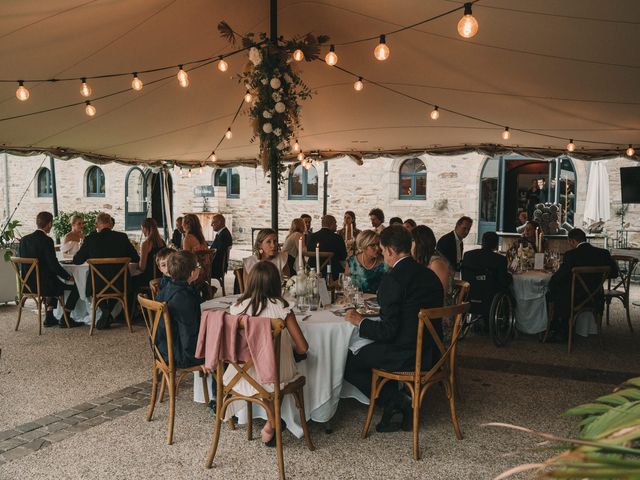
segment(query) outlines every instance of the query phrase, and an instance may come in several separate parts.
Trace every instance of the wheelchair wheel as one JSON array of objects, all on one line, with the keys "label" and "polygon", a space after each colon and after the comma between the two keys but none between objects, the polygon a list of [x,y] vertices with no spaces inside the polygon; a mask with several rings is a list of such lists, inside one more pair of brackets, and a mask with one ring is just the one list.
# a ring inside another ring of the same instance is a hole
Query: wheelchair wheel
[{"label": "wheelchair wheel", "polygon": [[508,294],[499,294],[494,297],[490,310],[489,321],[490,334],[493,341],[496,346],[500,347],[505,345],[509,342],[513,335],[515,330],[515,311],[513,302]]}]

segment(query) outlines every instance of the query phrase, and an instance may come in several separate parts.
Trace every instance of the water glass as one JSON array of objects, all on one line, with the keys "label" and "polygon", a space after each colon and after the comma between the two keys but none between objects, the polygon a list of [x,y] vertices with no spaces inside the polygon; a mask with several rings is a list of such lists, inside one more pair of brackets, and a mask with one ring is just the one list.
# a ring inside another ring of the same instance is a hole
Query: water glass
[{"label": "water glass", "polygon": [[297,297],[297,307],[300,312],[304,314],[305,313],[309,311],[310,307],[309,301],[309,297],[306,295],[302,295]]}]

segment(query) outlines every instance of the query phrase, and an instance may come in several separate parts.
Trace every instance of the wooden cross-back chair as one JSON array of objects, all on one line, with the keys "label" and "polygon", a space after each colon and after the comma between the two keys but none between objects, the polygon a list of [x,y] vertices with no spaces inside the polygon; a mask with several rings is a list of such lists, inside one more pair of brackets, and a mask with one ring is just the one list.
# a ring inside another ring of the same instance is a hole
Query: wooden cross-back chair
[{"label": "wooden cross-back chair", "polygon": [[[269,391],[255,378],[248,371],[254,364],[253,358],[244,363],[232,361],[227,362],[236,369],[237,373],[225,386],[223,382],[224,364],[222,360],[218,361],[216,369],[216,408],[215,425],[211,444],[205,466],[211,468],[217,449],[221,428],[224,416],[229,404],[235,401],[247,401],[247,415],[248,419],[247,430],[248,440],[252,440],[252,404],[255,403],[261,406],[267,414],[268,419],[275,431],[277,456],[280,478],[285,479],[282,443],[282,430],[280,409],[283,397],[288,394],[293,394],[299,413],[300,419],[306,445],[309,450],[315,450],[307,426],[304,407],[303,388],[306,380],[304,376],[299,377],[281,388],[280,381],[280,342],[281,334],[285,327],[284,321],[280,319],[271,319],[271,327],[275,357],[275,381],[273,385],[273,391]],[[236,392],[233,388],[242,378],[251,384],[257,393],[250,397]],[[237,337],[244,330],[246,318],[241,318],[238,323]]]},{"label": "wooden cross-back chair", "polygon": [[[334,252],[324,252],[320,251],[319,254],[321,261],[320,267],[315,267],[317,272],[321,272],[331,261],[334,255]],[[307,258],[315,258],[315,251],[308,251],[304,250],[303,256]]]},{"label": "wooden cross-back chair", "polygon": [[234,274],[236,281],[238,285],[239,291],[240,294],[244,293],[245,288],[244,279],[244,269],[245,268],[241,267],[240,268],[234,269]]},{"label": "wooden cross-back chair", "polygon": [[159,292],[161,279],[159,278],[155,278],[149,281],[149,288],[151,295],[152,300],[156,300],[156,298]]},{"label": "wooden cross-back chair", "polygon": [[[16,276],[19,285],[18,298],[18,316],[15,331],[18,330],[24,305],[28,299],[33,299],[36,303],[38,312],[39,336],[42,332],[42,306],[44,299],[41,294],[40,283],[40,279],[39,262],[37,258],[11,257],[10,260]],[[67,314],[64,308],[64,297],[59,295],[58,300],[63,308],[63,315],[67,328],[69,328],[69,323]],[[34,291],[29,282],[33,275],[35,279],[36,286]]]},{"label": "wooden cross-back chair", "polygon": [[[128,290],[128,266],[131,260],[129,257],[120,257],[118,258],[96,258],[87,260],[91,277],[92,295],[92,319],[89,333],[91,336],[95,327],[97,308],[101,302],[112,300],[119,302],[122,306],[125,318],[129,331],[132,332],[132,327],[129,312],[129,308],[127,296]],[[117,267],[110,279],[100,270],[106,266],[110,266]],[[101,289],[96,288],[99,281],[105,282]],[[123,287],[119,288],[117,284],[121,278]]]},{"label": "wooden cross-back chair", "polygon": [[[389,381],[397,381],[402,383],[411,394],[413,417],[412,421],[413,439],[413,456],[416,461],[420,458],[419,441],[419,429],[420,409],[425,396],[429,388],[435,384],[442,383],[449,403],[451,421],[457,438],[462,440],[462,433],[459,426],[455,410],[456,369],[455,364],[457,346],[462,318],[470,309],[470,304],[466,302],[461,304],[448,307],[421,309],[418,316],[419,319],[417,333],[415,369],[407,372],[391,371],[376,368],[372,369],[372,384],[369,409],[362,436],[366,439],[372,419],[376,400],[385,384]],[[428,370],[422,370],[421,364],[425,327],[434,342],[440,356],[438,361]],[[440,321],[446,317],[454,318],[453,332],[448,344],[444,342],[434,326],[434,320]]]},{"label": "wooden cross-back chair", "polygon": [[230,251],[233,246],[228,246],[223,253],[223,256],[221,264],[222,269],[220,273],[220,276],[216,277],[211,277],[218,281],[222,290],[222,295],[226,297],[226,291],[224,279],[228,269],[228,262],[230,255]]},{"label": "wooden cross-back chair", "polygon": [[[578,315],[584,312],[592,312],[595,317],[598,331],[598,335],[601,335],[601,329],[602,317],[598,300],[598,295],[603,293],[603,286],[609,275],[611,270],[608,266],[595,267],[589,266],[572,268],[571,293],[571,304],[570,313],[568,321],[568,353],[571,353],[573,340],[573,333]],[[579,300],[577,295],[580,291],[584,296]],[[592,279],[592,286],[590,287],[587,279]]]},{"label": "wooden cross-back chair", "polygon": [[204,299],[205,300],[209,300],[214,297],[216,289],[211,284],[212,264],[216,253],[216,249],[207,249],[194,252],[198,260],[200,267],[199,275],[197,279],[194,283],[194,285],[201,293]]},{"label": "wooden cross-back chair", "polygon": [[467,301],[468,296],[470,288],[470,283],[464,280],[454,279],[453,292],[453,304],[460,304]]},{"label": "wooden cross-back chair", "polygon": [[[184,378],[194,372],[199,372],[202,382],[206,407],[209,403],[209,394],[207,384],[207,378],[200,365],[187,368],[179,368],[175,366],[173,351],[173,340],[171,326],[171,319],[166,302],[159,302],[149,299],[142,295],[138,295],[138,301],[142,310],[153,357],[152,374],[152,385],[150,401],[147,411],[147,422],[152,420],[158,394],[158,376],[160,376],[162,386],[166,386],[169,394],[169,409],[167,439],[167,444],[172,445],[175,419],[175,404],[180,384]],[[156,344],[156,336],[161,323],[164,327],[167,349],[167,361],[163,358]]]},{"label": "wooden cross-back chair", "polygon": [[618,263],[619,269],[619,276],[614,279],[608,278],[607,288],[604,292],[604,296],[606,304],[606,322],[609,326],[609,315],[610,305],[613,299],[619,299],[625,308],[627,321],[630,331],[633,332],[630,315],[630,285],[631,277],[639,260],[635,257],[620,255],[613,255],[612,258]]}]

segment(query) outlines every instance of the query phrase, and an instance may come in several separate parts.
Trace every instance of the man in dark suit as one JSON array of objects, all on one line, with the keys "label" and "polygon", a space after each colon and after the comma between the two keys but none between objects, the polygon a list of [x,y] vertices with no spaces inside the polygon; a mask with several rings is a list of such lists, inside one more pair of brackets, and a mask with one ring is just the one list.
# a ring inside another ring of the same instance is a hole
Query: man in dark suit
[{"label": "man in dark suit", "polygon": [[[88,259],[129,257],[132,262],[139,262],[139,256],[125,233],[113,231],[111,227],[111,217],[105,213],[100,213],[96,219],[96,226],[97,232],[86,237],[82,245],[73,258],[73,263],[78,265],[85,263]],[[115,302],[107,301],[100,304],[102,315],[96,326],[100,329],[109,327],[111,310]],[[120,268],[116,265],[106,265],[99,268],[102,274],[107,278],[112,278]],[[104,282],[96,275],[96,289],[100,290],[105,286]],[[93,295],[90,278],[87,284],[87,295]],[[121,277],[114,285],[121,290],[124,286]],[[128,295],[132,294],[132,288],[128,288]]]},{"label": "man in dark suit", "polygon": [[[547,299],[553,304],[553,317],[551,327],[551,340],[565,340],[568,334],[568,320],[571,308],[571,291],[572,271],[573,267],[595,267],[608,266],[610,270],[609,277],[614,279],[619,273],[618,265],[607,250],[593,246],[587,243],[585,231],[574,227],[568,234],[568,241],[571,249],[565,252],[562,263],[558,271],[554,273],[550,280],[548,287]],[[600,274],[590,276],[588,275],[583,276],[585,283],[591,292],[598,287],[601,278]],[[604,306],[604,293],[602,289],[597,296],[595,308],[602,314]],[[581,286],[576,284],[576,303],[586,299],[587,294]]]},{"label": "man in dark suit", "polygon": [[217,214],[213,216],[211,224],[216,234],[211,246],[211,248],[216,250],[216,254],[213,261],[212,268],[212,278],[221,278],[227,270],[228,266],[228,259],[226,254],[227,250],[231,247],[233,242],[231,234],[226,226],[226,218],[221,214]]},{"label": "man in dark suit", "polygon": [[439,239],[437,243],[437,249],[449,262],[452,268],[456,271],[460,271],[464,250],[463,240],[467,237],[474,221],[468,216],[462,216],[456,223],[454,230],[446,234]]},{"label": "man in dark suit", "polygon": [[[380,368],[394,371],[413,370],[415,366],[416,347],[419,309],[424,308],[442,307],[444,294],[442,284],[434,272],[417,263],[411,256],[411,235],[405,228],[399,225],[386,227],[380,235],[380,241],[385,263],[392,269],[383,276],[378,292],[378,302],[380,306],[380,321],[365,318],[354,310],[348,310],[346,320],[358,327],[360,336],[375,341],[361,349],[356,355],[349,352],[345,370],[345,379],[369,397],[371,389],[371,368]],[[393,415],[401,412],[403,416],[401,428],[411,430],[411,399],[398,389],[395,382],[388,382],[382,389],[379,400],[384,409],[381,421],[375,428],[380,432],[397,431],[401,426],[391,422]],[[423,345],[422,368],[428,370],[437,360],[439,354],[431,336],[427,334]],[[441,325],[436,325],[436,329],[441,329]]]},{"label": "man in dark suit", "polygon": [[[337,225],[336,219],[331,215],[325,215],[322,219],[322,228],[318,231],[307,236],[307,251],[311,252],[315,252],[316,246],[319,246],[320,252],[331,252],[334,254],[331,261],[331,266],[332,276],[337,280],[339,273],[344,272],[344,262],[347,257],[346,247],[343,239],[336,233]],[[309,258],[308,264],[310,268],[316,268],[316,262],[315,255]],[[326,266],[322,271],[324,275],[326,272]]]},{"label": "man in dark suit", "polygon": [[178,217],[176,220],[176,227],[172,235],[172,243],[176,249],[182,249],[182,242],[184,234],[184,230],[182,224],[183,217]]},{"label": "man in dark suit", "polygon": [[[48,235],[52,229],[53,215],[49,212],[39,212],[36,218],[37,230],[21,239],[19,246],[19,256],[25,258],[37,258],[39,267],[41,296],[45,297],[46,309],[46,315],[43,324],[46,327],[57,325],[67,327],[63,319],[59,322],[54,318],[53,311],[57,305],[58,297],[63,295],[64,290],[70,290],[70,294],[64,306],[65,310],[72,311],[79,297],[75,284],[65,284],[59,278],[72,282],[74,277],[61,266],[56,257],[53,239]],[[34,273],[31,273],[27,283],[34,293],[37,287],[37,280]],[[80,325],[69,318],[70,327]],[[23,276],[30,267],[22,265]]]},{"label": "man in dark suit", "polygon": [[497,253],[499,242],[499,236],[494,232],[484,232],[482,239],[481,249],[471,250],[464,254],[463,260],[461,266],[463,277],[466,269],[477,271],[483,270],[490,272],[495,282],[496,290],[506,292],[512,281],[512,277],[508,270],[507,260],[506,256]]}]

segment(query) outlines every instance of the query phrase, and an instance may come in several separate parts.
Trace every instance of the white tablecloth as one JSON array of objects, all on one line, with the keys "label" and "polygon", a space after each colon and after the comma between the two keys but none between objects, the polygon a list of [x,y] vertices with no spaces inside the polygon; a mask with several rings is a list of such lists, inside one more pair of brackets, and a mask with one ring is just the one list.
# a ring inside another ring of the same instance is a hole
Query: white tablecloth
[{"label": "white tablecloth", "polygon": [[[340,398],[354,398],[368,405],[368,397],[343,380],[348,349],[357,350],[371,341],[359,337],[357,328],[329,310],[320,310],[297,315],[298,320],[309,314],[311,317],[298,323],[309,345],[307,359],[297,363],[298,372],[307,378],[304,390],[305,411],[307,419],[323,423],[329,421],[335,414]],[[300,439],[303,434],[298,413],[293,397],[288,394],[283,401],[281,413],[289,431]],[[216,298],[202,304],[202,310],[227,307],[219,301],[228,301],[232,297]],[[194,376],[194,402],[204,402],[201,379]],[[267,419],[264,411],[255,404],[253,410],[254,417]],[[246,423],[246,409],[237,416],[240,423]]]}]

